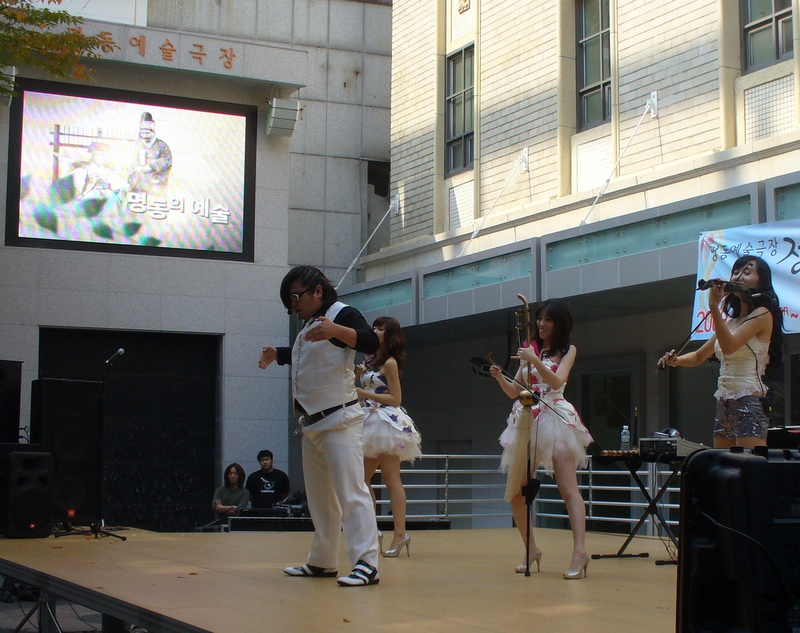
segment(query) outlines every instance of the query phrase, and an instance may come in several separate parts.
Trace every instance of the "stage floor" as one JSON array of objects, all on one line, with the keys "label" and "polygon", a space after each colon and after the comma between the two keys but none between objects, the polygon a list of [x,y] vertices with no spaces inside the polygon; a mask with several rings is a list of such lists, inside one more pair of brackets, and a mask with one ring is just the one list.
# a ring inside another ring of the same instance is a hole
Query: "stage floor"
[{"label": "stage floor", "polygon": [[[675,631],[677,565],[655,565],[655,561],[667,558],[666,544],[657,538],[635,537],[627,553],[648,552],[651,557],[591,560],[586,580],[566,581],[561,576],[569,561],[572,533],[562,530],[537,529],[537,545],[543,550],[542,573],[516,574],[514,568],[524,554],[515,529],[412,531],[411,558],[381,559],[379,586],[343,588],[334,579],[298,578],[283,575],[283,566],[304,563],[312,534],[299,532],[156,533],[134,530],[120,532],[128,541],[108,537],[76,536],[40,539],[0,539],[0,573],[38,582],[51,593],[107,613],[152,631],[235,633],[346,631],[408,633],[484,633],[536,629],[554,633],[596,631],[624,633]],[[590,554],[614,553],[624,541],[624,536],[590,533],[586,541]],[[339,572],[350,571],[343,547]]]}]

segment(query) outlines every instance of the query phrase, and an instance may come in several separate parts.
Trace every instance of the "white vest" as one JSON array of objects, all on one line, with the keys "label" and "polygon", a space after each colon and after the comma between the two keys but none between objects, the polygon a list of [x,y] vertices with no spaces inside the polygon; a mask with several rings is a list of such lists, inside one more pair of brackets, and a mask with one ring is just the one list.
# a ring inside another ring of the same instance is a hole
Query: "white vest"
[{"label": "white vest", "polygon": [[[292,378],[293,396],[308,415],[357,399],[354,381],[354,364],[355,350],[348,347],[340,348],[327,341],[311,342],[304,340],[305,333],[316,326],[316,322],[312,322],[303,327],[296,337],[292,350]],[[333,321],[345,304],[337,301],[328,310],[324,316]]]}]

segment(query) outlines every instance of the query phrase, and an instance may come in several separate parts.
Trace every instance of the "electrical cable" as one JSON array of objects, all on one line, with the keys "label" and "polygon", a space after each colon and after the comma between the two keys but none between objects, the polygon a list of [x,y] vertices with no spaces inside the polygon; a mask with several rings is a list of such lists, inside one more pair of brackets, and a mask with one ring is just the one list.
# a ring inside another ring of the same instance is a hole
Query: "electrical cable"
[{"label": "electrical cable", "polygon": [[735,535],[742,537],[756,546],[764,553],[767,559],[773,567],[777,577],[786,593],[796,604],[800,604],[800,599],[793,592],[786,582],[780,571],[780,568],[768,548],[759,541],[745,533],[719,522],[703,511],[698,509],[697,513],[718,528],[729,532]]}]

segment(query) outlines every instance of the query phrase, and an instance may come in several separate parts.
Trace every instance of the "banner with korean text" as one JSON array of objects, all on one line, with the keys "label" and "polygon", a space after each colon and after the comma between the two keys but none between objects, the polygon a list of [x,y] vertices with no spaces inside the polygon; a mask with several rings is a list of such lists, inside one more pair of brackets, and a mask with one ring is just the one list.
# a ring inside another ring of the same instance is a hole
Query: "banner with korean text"
[{"label": "banner with korean text", "polygon": [[[741,255],[752,255],[760,257],[768,263],[772,271],[774,288],[784,317],[784,327],[787,334],[800,333],[800,220],[781,221],[714,231],[701,232],[698,246],[698,257],[697,280],[730,279],[733,264]],[[697,326],[708,314],[708,292],[698,291],[695,295],[693,317],[693,326]],[[691,337],[696,340],[708,339],[713,333],[713,325],[709,316]]]}]

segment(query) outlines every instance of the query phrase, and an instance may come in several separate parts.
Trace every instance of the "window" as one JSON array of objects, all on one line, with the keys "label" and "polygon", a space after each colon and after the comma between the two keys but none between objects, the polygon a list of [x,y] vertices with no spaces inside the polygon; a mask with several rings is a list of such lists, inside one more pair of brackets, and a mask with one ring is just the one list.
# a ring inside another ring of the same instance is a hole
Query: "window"
[{"label": "window", "polygon": [[474,156],[474,132],[473,105],[474,83],[474,46],[470,46],[452,55],[447,58],[446,99],[446,172],[449,173],[472,167]]},{"label": "window", "polygon": [[743,32],[745,59],[745,70],[757,69],[792,57],[793,51],[791,0],[743,0]]},{"label": "window", "polygon": [[579,0],[578,25],[578,89],[579,128],[587,128],[610,120],[611,104],[611,83],[610,78],[611,68],[609,14],[609,0]]}]

